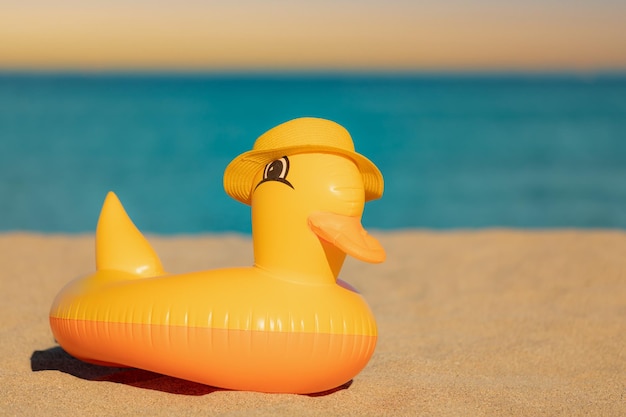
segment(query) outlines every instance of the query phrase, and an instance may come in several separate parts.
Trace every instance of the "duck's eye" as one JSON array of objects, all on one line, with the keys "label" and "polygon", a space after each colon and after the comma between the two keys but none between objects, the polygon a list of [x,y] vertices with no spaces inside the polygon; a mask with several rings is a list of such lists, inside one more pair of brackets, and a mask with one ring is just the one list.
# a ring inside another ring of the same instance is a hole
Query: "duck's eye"
[{"label": "duck's eye", "polygon": [[293,189],[293,185],[287,180],[287,176],[289,171],[289,160],[287,156],[283,156],[283,157],[273,161],[266,165],[263,174],[263,178],[255,188],[265,182],[272,181],[277,181],[283,183],[287,185]]},{"label": "duck's eye", "polygon": [[289,159],[285,156],[281,158],[276,160],[275,160],[268,164],[266,166],[264,171],[263,180],[273,180],[286,179],[287,174],[289,169]]}]

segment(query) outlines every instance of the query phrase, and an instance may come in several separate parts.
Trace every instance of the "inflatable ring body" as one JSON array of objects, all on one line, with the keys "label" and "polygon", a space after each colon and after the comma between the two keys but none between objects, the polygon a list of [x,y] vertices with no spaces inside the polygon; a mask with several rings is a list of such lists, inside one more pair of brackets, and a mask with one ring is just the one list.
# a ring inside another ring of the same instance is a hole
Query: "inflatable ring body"
[{"label": "inflatable ring body", "polygon": [[80,359],[97,364],[132,366],[223,388],[270,392],[312,393],[331,389],[348,381],[367,364],[376,344],[376,327],[373,317],[359,294],[338,285],[326,284],[303,284],[277,279],[254,267],[139,279],[116,271],[101,271],[89,278],[72,283],[63,290],[53,305],[50,321],[56,339],[67,352]]},{"label": "inflatable ring body", "polygon": [[[96,273],[70,282],[57,296],[50,311],[51,328],[58,343],[70,354],[82,360],[96,364],[135,367],[227,389],[296,393],[312,393],[330,390],[351,380],[368,362],[376,346],[377,332],[373,315],[361,295],[337,278],[346,254],[371,262],[381,262],[386,256],[377,241],[366,233],[360,222],[365,199],[377,197],[382,193],[382,178],[373,164],[353,151],[351,140],[344,129],[331,122],[318,119],[298,119],[277,127],[258,139],[254,150],[233,161],[226,171],[224,182],[229,195],[252,206],[252,229],[255,266],[176,274],[167,274],[152,247],[131,221],[116,196],[109,192],[102,209],[96,232]],[[324,133],[322,138],[309,135],[311,131]],[[333,143],[343,144],[335,153]]]}]

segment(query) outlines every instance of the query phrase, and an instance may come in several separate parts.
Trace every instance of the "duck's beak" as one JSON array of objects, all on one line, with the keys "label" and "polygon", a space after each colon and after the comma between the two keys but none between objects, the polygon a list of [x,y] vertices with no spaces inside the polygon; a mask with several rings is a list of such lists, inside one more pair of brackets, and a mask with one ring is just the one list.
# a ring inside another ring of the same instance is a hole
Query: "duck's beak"
[{"label": "duck's beak", "polygon": [[361,226],[360,217],[346,216],[328,212],[317,212],[309,215],[308,220],[309,228],[320,238],[332,244],[346,253],[362,261],[373,263],[379,263],[384,261],[386,257],[385,251],[377,239],[368,234],[366,230]]}]

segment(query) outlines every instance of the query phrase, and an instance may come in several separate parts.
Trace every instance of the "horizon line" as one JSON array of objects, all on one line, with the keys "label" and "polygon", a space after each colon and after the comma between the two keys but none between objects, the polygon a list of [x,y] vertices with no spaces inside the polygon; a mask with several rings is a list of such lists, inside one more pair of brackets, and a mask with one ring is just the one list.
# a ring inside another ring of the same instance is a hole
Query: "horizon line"
[{"label": "horizon line", "polygon": [[117,68],[24,68],[4,68],[0,66],[0,76],[15,75],[52,76],[56,75],[97,76],[212,76],[220,77],[259,76],[297,76],[362,76],[366,77],[387,76],[422,76],[426,77],[435,76],[528,76],[566,76],[586,78],[587,77],[626,76],[626,68],[609,68],[587,69],[565,68],[526,68],[522,69],[502,68],[459,68],[417,69],[339,68],[316,68],[312,69],[302,68],[231,68]]}]

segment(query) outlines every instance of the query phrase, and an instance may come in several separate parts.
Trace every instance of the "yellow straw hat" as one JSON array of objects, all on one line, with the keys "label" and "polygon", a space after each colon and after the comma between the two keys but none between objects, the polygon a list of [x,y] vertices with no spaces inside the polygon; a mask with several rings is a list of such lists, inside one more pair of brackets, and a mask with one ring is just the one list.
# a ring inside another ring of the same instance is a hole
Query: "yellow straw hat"
[{"label": "yellow straw hat", "polygon": [[372,162],[361,154],[356,153],[352,139],[347,130],[337,123],[324,119],[307,117],[294,119],[279,125],[267,131],[256,140],[252,150],[244,153],[235,158],[227,167],[224,174],[224,188],[228,195],[241,202],[250,205],[254,176],[269,163],[284,156],[302,153],[313,153],[320,152],[340,154],[354,161],[362,175],[365,192],[365,202],[382,197],[384,186],[382,174]]}]

